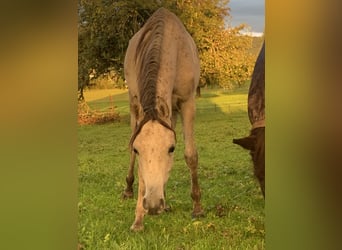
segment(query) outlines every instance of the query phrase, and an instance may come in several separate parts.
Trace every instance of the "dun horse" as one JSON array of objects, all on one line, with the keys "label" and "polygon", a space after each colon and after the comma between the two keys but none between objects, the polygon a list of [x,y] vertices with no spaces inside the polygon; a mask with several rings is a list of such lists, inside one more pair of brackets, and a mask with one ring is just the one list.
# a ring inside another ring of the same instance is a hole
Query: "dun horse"
[{"label": "dun horse", "polygon": [[250,150],[250,152],[254,166],[254,173],[259,182],[262,192],[265,198],[265,41],[257,59],[254,69],[251,83],[248,96],[248,113],[249,119],[252,125],[252,128],[249,136],[244,138],[238,139],[233,139],[233,143],[237,144],[241,146],[246,149]]},{"label": "dun horse", "polygon": [[125,75],[129,90],[132,135],[130,142],[131,157],[128,173],[126,178],[127,186],[123,194],[126,198],[133,197],[134,167],[136,155],[138,158],[138,171],[139,179],[138,196],[135,214],[135,221],[131,227],[133,231],[143,230],[143,218],[145,214],[159,214],[166,208],[165,197],[165,188],[173,162],[174,153],[176,142],[175,126],[178,112],[181,114],[185,147],[184,155],[186,163],[190,170],[191,182],[191,195],[193,202],[193,216],[199,216],[203,213],[200,202],[201,194],[198,182],[197,172],[198,158],[194,140],[195,94],[199,79],[200,69],[196,45],[191,37],[181,22],[175,15],[164,8],[160,8],[149,18],[145,24],[131,39],[126,53],[124,65]]}]

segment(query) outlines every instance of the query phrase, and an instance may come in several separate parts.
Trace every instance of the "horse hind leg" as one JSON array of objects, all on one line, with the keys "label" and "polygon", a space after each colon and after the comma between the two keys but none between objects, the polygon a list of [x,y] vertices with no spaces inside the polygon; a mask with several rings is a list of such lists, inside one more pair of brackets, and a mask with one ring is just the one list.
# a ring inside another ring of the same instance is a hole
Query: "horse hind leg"
[{"label": "horse hind leg", "polygon": [[195,112],[195,104],[194,100],[190,100],[187,102],[182,104],[181,111],[182,115],[183,133],[185,146],[184,157],[187,165],[190,171],[191,181],[191,195],[193,202],[193,210],[192,217],[199,217],[204,215],[204,212],[201,206],[201,202],[200,201],[201,197],[201,193],[198,181],[198,176],[197,172],[198,164],[198,155],[196,147],[194,141],[194,133],[193,129]]},{"label": "horse hind leg", "polygon": [[[134,168],[136,155],[134,151],[132,150],[131,149],[130,156],[130,161],[129,166],[128,173],[126,177],[126,187],[123,193],[122,197],[125,199],[129,198],[133,198],[133,192],[134,174]],[[136,123],[135,115],[131,113],[131,127],[132,133],[135,129]]]},{"label": "horse hind leg", "polygon": [[204,215],[204,212],[201,206],[201,201],[200,203],[201,197],[201,193],[198,181],[198,176],[197,172],[198,160],[197,150],[193,148],[193,153],[189,154],[188,154],[186,149],[184,155],[186,163],[190,170],[191,180],[191,197],[193,201],[193,209],[192,216],[195,217],[200,217]]},{"label": "horse hind leg", "polygon": [[123,193],[122,197],[125,199],[129,198],[133,198],[133,192],[134,174],[134,170],[135,160],[136,156],[134,152],[132,150],[130,158],[130,163],[127,176],[126,177],[126,187]]}]

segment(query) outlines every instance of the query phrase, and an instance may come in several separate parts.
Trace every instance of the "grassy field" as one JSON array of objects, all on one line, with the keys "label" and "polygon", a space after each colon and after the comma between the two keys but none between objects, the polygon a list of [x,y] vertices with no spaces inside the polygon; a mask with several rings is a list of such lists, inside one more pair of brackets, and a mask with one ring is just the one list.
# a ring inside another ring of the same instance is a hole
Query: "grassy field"
[{"label": "grassy field", "polygon": [[253,176],[251,160],[248,152],[233,144],[231,139],[246,136],[250,127],[246,111],[247,86],[232,93],[215,90],[202,90],[202,97],[197,99],[198,108],[195,127],[196,142],[199,154],[199,180],[202,191],[202,204],[205,210],[205,218],[191,219],[192,205],[190,194],[190,176],[183,157],[183,139],[181,135],[180,124],[177,124],[177,142],[174,165],[166,188],[167,202],[171,207],[171,211],[157,216],[145,216],[144,223],[145,228],[143,232],[133,233],[129,229],[134,219],[137,189],[137,179],[134,185],[135,189],[135,198],[130,200],[121,200],[121,194],[125,187],[125,178],[129,162],[128,143],[130,137],[127,91],[112,91],[110,99],[106,90],[95,92],[89,91],[85,92],[85,97],[91,107],[104,109],[113,104],[121,117],[120,122],[102,125],[87,125],[78,127],[79,150],[78,155],[79,177],[79,223],[78,227],[79,243],[83,249],[265,249],[264,201],[257,182]]}]

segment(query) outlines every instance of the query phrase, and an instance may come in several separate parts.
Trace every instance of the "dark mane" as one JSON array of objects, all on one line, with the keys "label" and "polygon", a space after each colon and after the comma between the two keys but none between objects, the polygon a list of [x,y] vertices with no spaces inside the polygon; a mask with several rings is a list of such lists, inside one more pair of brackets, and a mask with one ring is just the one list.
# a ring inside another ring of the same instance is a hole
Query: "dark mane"
[{"label": "dark mane", "polygon": [[163,40],[164,26],[165,26],[164,13],[163,8],[154,14],[147,22],[143,27],[143,31],[140,38],[138,42],[135,59],[138,66],[137,70],[138,74],[137,76],[140,99],[140,102],[145,113],[154,113],[150,115],[153,120],[157,115],[155,110],[156,102],[156,88],[161,58],[161,48]]},{"label": "dark mane", "polygon": [[161,57],[161,49],[163,42],[163,38],[165,23],[165,16],[167,13],[164,8],[161,8],[152,15],[145,24],[137,46],[135,57],[138,72],[137,77],[140,103],[144,113],[144,117],[142,121],[137,124],[129,144],[131,149],[136,137],[140,132],[145,123],[151,120],[156,120],[165,127],[173,131],[176,137],[175,132],[168,123],[163,120],[157,110],[156,106],[157,92],[156,94],[158,76],[160,67]]},{"label": "dark mane", "polygon": [[261,120],[265,120],[265,42],[264,42],[257,58],[253,72],[249,91],[248,96],[248,114],[251,125]]}]

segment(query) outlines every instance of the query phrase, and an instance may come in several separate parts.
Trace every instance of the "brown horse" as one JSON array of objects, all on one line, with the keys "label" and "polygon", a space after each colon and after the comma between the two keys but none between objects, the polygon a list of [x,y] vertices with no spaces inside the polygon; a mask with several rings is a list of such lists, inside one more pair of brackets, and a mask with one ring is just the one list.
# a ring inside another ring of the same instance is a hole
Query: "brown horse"
[{"label": "brown horse", "polygon": [[262,192],[265,198],[265,41],[257,59],[254,69],[251,83],[248,96],[248,113],[249,119],[252,125],[252,128],[249,136],[244,138],[238,139],[233,139],[233,143],[237,144],[241,146],[246,149],[250,150],[254,167],[254,173],[259,182]]},{"label": "brown horse", "polygon": [[199,216],[203,214],[200,202],[201,193],[198,182],[197,172],[198,158],[194,140],[194,134],[193,129],[195,113],[195,93],[198,85],[200,72],[198,55],[195,43],[181,22],[175,15],[164,8],[160,8],[149,18],[145,24],[131,39],[126,53],[124,65],[125,76],[129,89],[132,134],[130,142],[131,156],[128,174],[126,178],[127,186],[124,192],[123,197],[133,197],[134,167],[135,159],[138,155],[138,170],[139,180],[138,197],[135,214],[135,220],[130,230],[137,231],[143,229],[143,218],[145,214],[159,214],[166,208],[165,199],[165,188],[173,162],[176,139],[175,129],[177,114],[180,113],[182,119],[183,133],[185,145],[184,155],[186,163],[190,170],[191,180],[191,196],[193,200],[193,216]]}]

